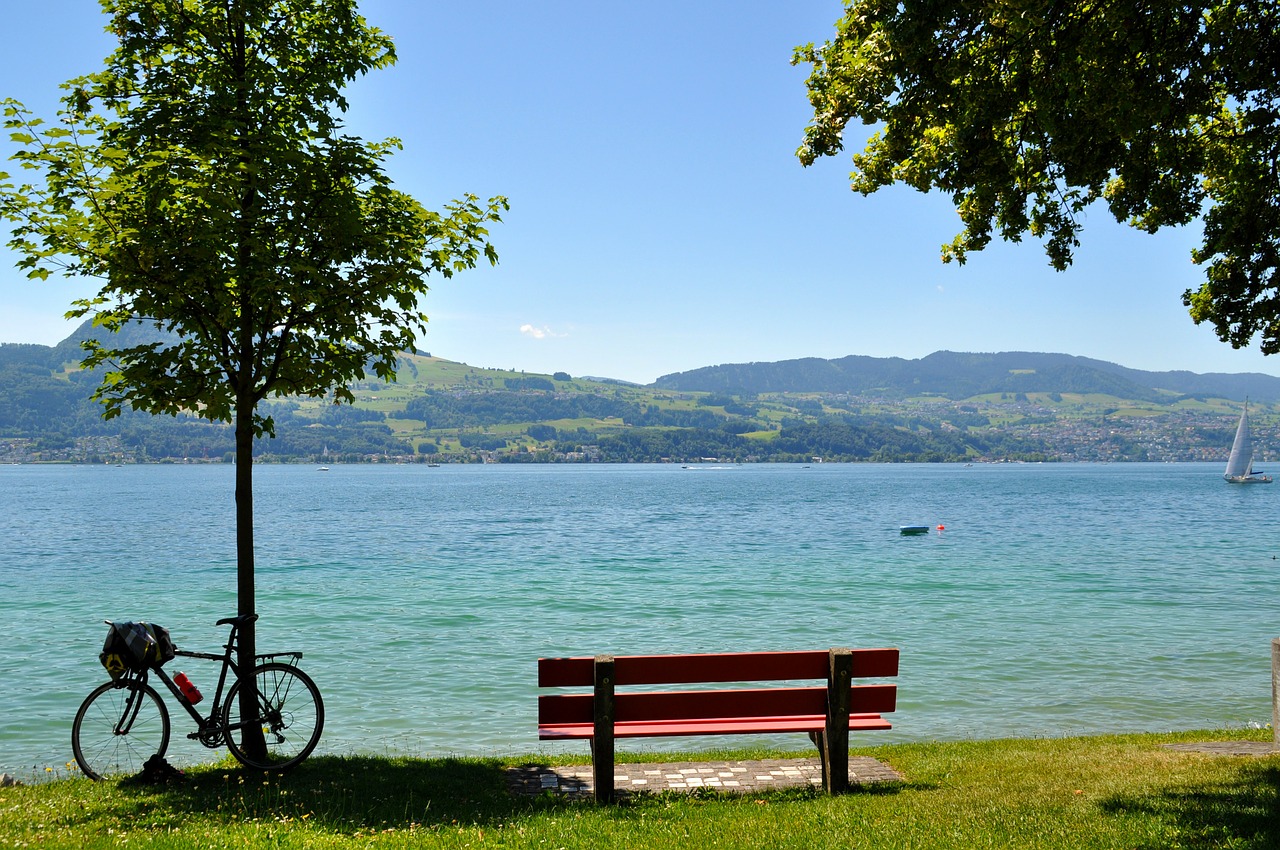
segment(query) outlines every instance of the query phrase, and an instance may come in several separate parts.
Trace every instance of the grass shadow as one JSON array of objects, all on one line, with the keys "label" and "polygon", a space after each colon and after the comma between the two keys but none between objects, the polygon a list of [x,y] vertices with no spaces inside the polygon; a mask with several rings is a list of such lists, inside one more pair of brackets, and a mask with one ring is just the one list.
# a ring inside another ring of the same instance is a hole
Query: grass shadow
[{"label": "grass shadow", "polygon": [[144,805],[154,799],[181,816],[207,818],[217,821],[302,821],[338,833],[447,825],[485,825],[503,822],[540,804],[535,799],[514,797],[508,792],[506,772],[501,761],[481,759],[426,759],[361,756],[317,756],[286,774],[267,774],[239,767],[200,767],[189,770],[185,781],[162,785],[140,785],[123,781],[117,784],[119,805]]},{"label": "grass shadow", "polygon": [[[123,779],[107,799],[110,817],[127,819],[163,809],[180,819],[199,818],[221,823],[253,821],[287,823],[296,821],[339,834],[412,828],[485,827],[508,823],[527,815],[555,811],[580,811],[597,805],[589,794],[577,797],[550,792],[531,794],[512,793],[513,777],[508,773],[509,763],[494,759],[466,758],[426,759],[359,755],[315,757],[284,775],[265,774],[235,765],[192,768],[184,781],[166,785],[145,785]],[[710,788],[631,793],[609,808],[612,817],[629,818],[637,808],[679,800],[715,801],[743,798],[795,801],[820,798],[826,794],[813,786],[736,792]],[[902,782],[879,782],[851,785],[848,796],[896,795],[911,786]],[[535,770],[539,765],[528,763],[518,767]]]},{"label": "grass shadow", "polygon": [[[1140,816],[1169,822],[1179,837],[1179,846],[1189,848],[1280,848],[1280,767],[1273,763],[1246,763],[1229,780],[1171,788],[1147,795],[1113,797],[1102,802],[1101,807],[1105,813],[1118,816]],[[1137,846],[1142,850],[1165,850],[1166,841]]]}]

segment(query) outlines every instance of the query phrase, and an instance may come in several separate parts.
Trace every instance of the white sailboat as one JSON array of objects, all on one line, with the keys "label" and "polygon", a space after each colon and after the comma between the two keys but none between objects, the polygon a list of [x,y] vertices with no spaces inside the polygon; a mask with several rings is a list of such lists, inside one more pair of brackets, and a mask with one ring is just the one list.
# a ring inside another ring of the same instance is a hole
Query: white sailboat
[{"label": "white sailboat", "polygon": [[1252,470],[1252,444],[1248,422],[1247,398],[1239,422],[1226,469],[1223,478],[1230,483],[1272,483],[1271,477]]}]

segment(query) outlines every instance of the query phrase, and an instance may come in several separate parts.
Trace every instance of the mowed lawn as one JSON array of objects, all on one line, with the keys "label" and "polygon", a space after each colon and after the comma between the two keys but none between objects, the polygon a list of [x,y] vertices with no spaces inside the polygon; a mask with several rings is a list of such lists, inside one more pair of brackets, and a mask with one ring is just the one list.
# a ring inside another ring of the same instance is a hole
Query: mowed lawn
[{"label": "mowed lawn", "polygon": [[[905,781],[864,787],[834,799],[807,787],[742,795],[706,790],[643,795],[611,808],[552,796],[524,797],[508,793],[505,770],[528,759],[426,759],[362,756],[313,758],[290,775],[265,777],[228,762],[191,769],[183,784],[161,787],[83,780],[62,765],[19,778],[25,785],[0,789],[0,847],[71,847],[494,848],[1040,848],[1164,850],[1171,848],[1280,848],[1280,755],[1224,756],[1169,749],[1167,743],[1234,740],[1271,741],[1270,729],[893,745],[855,750],[891,765]],[[754,750],[690,755],[620,753],[620,761],[807,756]],[[562,765],[584,760],[571,757],[552,760]]]}]

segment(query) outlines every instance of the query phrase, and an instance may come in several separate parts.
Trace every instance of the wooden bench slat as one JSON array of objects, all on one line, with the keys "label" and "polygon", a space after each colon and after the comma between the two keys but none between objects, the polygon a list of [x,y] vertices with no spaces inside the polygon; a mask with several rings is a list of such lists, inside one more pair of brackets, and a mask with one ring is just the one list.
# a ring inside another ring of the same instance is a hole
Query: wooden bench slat
[{"label": "wooden bench slat", "polygon": [[[725,689],[717,690],[615,694],[615,723],[709,717],[714,718],[825,714],[827,706],[827,689],[823,687],[797,688]],[[593,696],[589,694],[539,695],[539,724],[588,723],[593,719]],[[896,685],[891,684],[851,685],[850,712],[856,714],[879,714],[896,710]]]},{"label": "wooden bench slat", "polygon": [[[828,651],[719,653],[684,655],[643,655],[615,657],[615,677],[617,686],[664,684],[772,681],[827,678]],[[579,687],[593,685],[594,657],[589,657],[539,658],[538,665],[538,682],[540,687]],[[898,676],[899,652],[897,648],[852,649],[853,675],[859,679]]]},{"label": "wooden bench slat", "polygon": [[[631,722],[614,724],[614,737],[664,737],[730,734],[805,733],[824,731],[826,719],[824,714],[810,716],[776,717],[709,718],[700,720]],[[544,740],[589,739],[593,737],[595,727],[590,723],[568,723],[539,726],[539,737]],[[850,731],[889,730],[893,725],[879,715],[865,714],[850,716],[849,727]]]},{"label": "wooden bench slat", "polygon": [[551,657],[538,659],[538,687],[571,687],[592,685],[594,676],[594,657]]}]

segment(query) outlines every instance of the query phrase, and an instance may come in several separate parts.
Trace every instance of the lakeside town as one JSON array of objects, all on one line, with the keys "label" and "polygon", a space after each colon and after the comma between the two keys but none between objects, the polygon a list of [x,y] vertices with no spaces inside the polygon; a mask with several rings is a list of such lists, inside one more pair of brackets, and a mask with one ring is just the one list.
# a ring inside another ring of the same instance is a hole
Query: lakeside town
[{"label": "lakeside town", "polygon": [[[811,453],[782,458],[768,450],[770,439],[758,440],[759,451],[659,456],[628,455],[614,445],[564,441],[564,432],[531,422],[518,429],[502,430],[478,424],[440,431],[427,441],[391,440],[379,450],[345,447],[341,439],[316,451],[278,450],[269,439],[260,443],[258,462],[311,463],[492,463],[693,462],[717,460],[736,462],[866,460],[895,462],[927,459],[960,462],[1225,462],[1236,422],[1233,416],[1207,411],[1179,411],[1157,414],[1063,415],[1051,407],[1025,401],[958,404],[931,400],[893,403],[878,398],[875,414],[858,416],[859,423],[879,417],[896,423],[910,417],[915,432],[999,437],[995,445],[1023,447],[1017,455],[972,453],[942,459],[882,453],[874,457],[852,458],[846,453],[825,454],[816,448]],[[33,436],[0,438],[0,463],[222,463],[233,459],[223,445],[212,450],[178,453],[150,450],[147,443],[123,434],[98,434],[49,440]],[[1280,456],[1269,416],[1255,418],[1255,458],[1260,464]],[[227,426],[190,422],[187,427],[218,433],[225,442]],[[843,424],[850,414],[836,414],[821,421]],[[976,415],[987,424],[967,425],[955,423]],[[846,397],[838,400],[842,407],[856,406]],[[281,440],[281,445],[296,447],[296,442]]]}]

